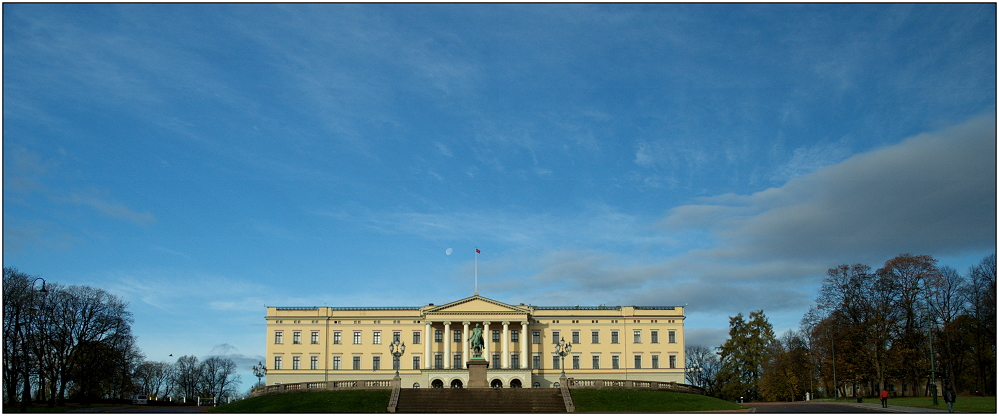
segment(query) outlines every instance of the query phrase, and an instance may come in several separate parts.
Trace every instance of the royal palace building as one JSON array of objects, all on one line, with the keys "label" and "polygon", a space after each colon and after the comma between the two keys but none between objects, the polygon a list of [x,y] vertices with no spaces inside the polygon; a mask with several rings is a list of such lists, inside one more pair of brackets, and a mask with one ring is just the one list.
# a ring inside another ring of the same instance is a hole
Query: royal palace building
[{"label": "royal palace building", "polygon": [[[484,341],[482,356],[489,363],[487,377],[492,387],[553,387],[564,370],[567,377],[581,379],[636,380],[684,383],[684,307],[663,306],[559,307],[508,304],[476,295],[450,303],[417,307],[267,307],[267,385],[325,381],[392,379],[398,370],[403,387],[463,387],[469,382],[466,363],[471,357],[469,335],[474,328],[481,327]],[[572,347],[569,353],[561,357],[555,349],[562,339]],[[391,354],[389,345],[398,340],[406,346],[401,355]]]}]

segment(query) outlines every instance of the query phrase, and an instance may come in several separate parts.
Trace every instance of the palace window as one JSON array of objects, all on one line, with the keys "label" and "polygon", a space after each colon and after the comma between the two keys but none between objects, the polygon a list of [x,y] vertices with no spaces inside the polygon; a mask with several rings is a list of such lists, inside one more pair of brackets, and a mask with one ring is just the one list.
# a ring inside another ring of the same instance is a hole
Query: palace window
[{"label": "palace window", "polygon": [[462,342],[462,331],[460,330],[454,330],[453,333],[453,341],[454,343],[458,343]]},{"label": "palace window", "polygon": [[572,369],[576,370],[580,369],[580,356],[576,355],[572,355]]},{"label": "palace window", "polygon": [[652,367],[653,369],[657,369],[660,368],[659,365],[659,357],[657,354],[653,354],[652,357]]},{"label": "palace window", "polygon": [[341,344],[342,342],[342,335],[340,331],[335,331],[333,334],[333,344]]},{"label": "palace window", "polygon": [[558,370],[561,369],[561,360],[560,362],[561,357],[557,355],[555,355],[551,358],[553,358],[552,363],[552,369]]},{"label": "palace window", "polygon": [[635,363],[634,368],[637,369],[641,369],[642,367],[642,356],[640,355],[635,355],[634,357]]},{"label": "palace window", "polygon": [[659,343],[658,330],[651,330],[650,333],[650,342],[653,343]]},{"label": "palace window", "polygon": [[553,344],[558,344],[560,340],[560,331],[552,331],[552,338]]},{"label": "palace window", "polygon": [[311,333],[310,340],[311,344],[319,344],[319,331],[311,331]]},{"label": "palace window", "polygon": [[372,369],[375,370],[380,370],[380,356],[373,356],[372,361]]},{"label": "palace window", "polygon": [[595,344],[599,344],[599,331],[593,330],[595,331],[591,331],[591,343]]},{"label": "palace window", "polygon": [[434,368],[437,369],[442,369],[443,367],[443,355],[441,354],[435,354],[434,357]]},{"label": "palace window", "polygon": [[275,370],[282,370],[283,358],[282,356],[275,356],[274,359],[274,366],[273,366]]},{"label": "palace window", "polygon": [[676,331],[672,330],[671,330],[669,331],[668,332],[668,342],[671,343],[676,343]]},{"label": "palace window", "polygon": [[612,344],[616,344],[619,343],[619,332],[617,331],[611,331],[611,342]]},{"label": "palace window", "polygon": [[462,354],[458,353],[453,355],[453,359],[452,368],[455,369],[461,369],[462,367]]},{"label": "palace window", "polygon": [[420,344],[421,342],[421,332],[419,331],[413,331],[413,344]]},{"label": "palace window", "polygon": [[620,369],[620,361],[619,356],[615,355],[613,355],[612,358],[612,369]]},{"label": "palace window", "polygon": [[635,330],[634,333],[634,343],[641,343],[641,331],[639,330]]},{"label": "palace window", "polygon": [[283,331],[275,331],[274,336],[274,343],[277,344],[283,344]]},{"label": "palace window", "polygon": [[437,342],[443,342],[443,330],[439,329],[435,329],[434,332],[434,341]]},{"label": "palace window", "polygon": [[511,330],[511,342],[517,343],[518,341],[519,343],[519,330]]},{"label": "palace window", "polygon": [[392,336],[393,340],[393,344],[395,342],[401,342],[401,331],[393,331]]},{"label": "palace window", "polygon": [[520,368],[520,359],[519,361],[520,355],[518,354],[511,354],[511,368],[518,369]]},{"label": "palace window", "polygon": [[497,369],[501,368],[500,364],[500,354],[493,354],[492,357],[492,368]]},{"label": "palace window", "polygon": [[301,331],[293,331],[293,344],[301,344]]},{"label": "palace window", "polygon": [[540,344],[541,342],[541,332],[539,331],[532,331],[532,343],[535,344]]},{"label": "palace window", "polygon": [[361,368],[361,356],[353,356],[353,369],[356,370],[360,370]]},{"label": "palace window", "polygon": [[669,368],[674,369],[672,368],[677,368],[677,360],[675,355],[670,355],[669,358]]},{"label": "palace window", "polygon": [[313,370],[317,370],[318,368],[318,356],[311,356],[310,359],[310,369]]},{"label": "palace window", "polygon": [[333,357],[333,370],[340,370],[341,368],[341,356],[337,355],[336,355],[334,356]]},{"label": "palace window", "polygon": [[292,369],[295,370],[299,370],[300,368],[300,356],[293,356]]},{"label": "palace window", "polygon": [[412,368],[415,370],[419,370],[421,365],[420,360],[421,357],[416,355],[414,355],[413,358]]},{"label": "palace window", "polygon": [[592,358],[592,368],[595,369],[599,369],[600,367],[599,358],[601,358],[597,355],[593,355]]},{"label": "palace window", "polygon": [[381,332],[379,331],[373,331],[373,344],[381,344]]},{"label": "palace window", "polygon": [[536,369],[540,369],[541,367],[541,356],[539,355],[534,355],[532,358],[532,368]]},{"label": "palace window", "polygon": [[500,330],[493,330],[492,333],[492,342],[500,342]]},{"label": "palace window", "polygon": [[573,344],[579,344],[580,342],[580,335],[579,331],[572,331],[571,342]]},{"label": "palace window", "polygon": [[353,334],[353,344],[361,344],[361,331],[354,331]]},{"label": "palace window", "polygon": [[400,368],[400,357],[398,356],[393,356],[393,370],[399,370]]}]

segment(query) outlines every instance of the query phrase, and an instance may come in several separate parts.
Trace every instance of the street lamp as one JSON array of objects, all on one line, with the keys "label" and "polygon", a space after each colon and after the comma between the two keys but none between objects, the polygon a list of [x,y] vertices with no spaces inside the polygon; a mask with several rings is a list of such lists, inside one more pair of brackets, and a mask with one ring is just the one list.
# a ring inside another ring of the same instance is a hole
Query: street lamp
[{"label": "street lamp", "polygon": [[399,368],[400,358],[403,354],[405,350],[405,344],[401,343],[399,339],[395,339],[392,343],[389,344],[390,353],[394,357],[393,361],[393,365],[396,371],[395,375],[396,379],[400,377]]},{"label": "street lamp", "polygon": [[258,361],[258,365],[253,366],[252,369],[254,374],[258,379],[258,385],[262,385],[261,378],[266,377],[267,369],[265,365]]},{"label": "street lamp", "polygon": [[555,353],[561,357],[561,364],[562,370],[561,377],[564,378],[566,377],[565,370],[564,358],[571,352],[572,345],[566,342],[563,337],[555,347]]},{"label": "street lamp", "polygon": [[694,382],[694,386],[699,387],[700,387],[700,376],[702,369],[698,364],[694,364],[693,366],[689,368],[691,374],[693,379],[692,381]]},{"label": "street lamp", "polygon": [[28,352],[28,339],[31,323],[31,319],[34,312],[34,300],[35,284],[38,280],[42,280],[42,288],[38,291],[44,294],[48,292],[46,288],[46,282],[43,278],[40,277],[33,279],[30,285],[30,299],[26,309],[28,313],[27,316],[28,320],[24,326],[22,342],[22,350],[24,365],[23,373],[24,379],[24,383],[20,408],[21,412],[27,412],[27,405],[30,400],[31,395],[30,378],[30,367]]}]

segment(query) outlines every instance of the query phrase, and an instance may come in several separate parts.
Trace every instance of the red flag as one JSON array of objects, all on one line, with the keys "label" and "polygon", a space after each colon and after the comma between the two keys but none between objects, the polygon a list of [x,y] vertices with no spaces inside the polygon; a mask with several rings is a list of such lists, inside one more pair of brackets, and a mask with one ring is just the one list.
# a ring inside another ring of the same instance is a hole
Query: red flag
[{"label": "red flag", "polygon": [[476,253],[481,253],[481,251],[480,250],[476,248]]}]

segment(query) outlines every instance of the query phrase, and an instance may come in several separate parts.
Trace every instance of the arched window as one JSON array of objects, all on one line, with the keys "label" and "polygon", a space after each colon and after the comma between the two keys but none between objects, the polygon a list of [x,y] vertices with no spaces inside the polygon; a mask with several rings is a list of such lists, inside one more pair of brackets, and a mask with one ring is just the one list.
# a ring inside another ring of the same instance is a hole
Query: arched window
[{"label": "arched window", "polygon": [[540,388],[540,383],[538,382],[533,382],[532,387],[533,388]]},{"label": "arched window", "polygon": [[438,379],[436,379],[432,381],[431,386],[433,388],[443,388],[444,385],[442,380]]},{"label": "arched window", "polygon": [[421,388],[420,387],[419,383],[414,383],[413,386],[414,390],[415,389]]},{"label": "arched window", "polygon": [[553,384],[553,388],[560,388],[560,383],[558,382],[554,382]]},{"label": "arched window", "polygon": [[450,383],[451,388],[463,388],[463,384],[461,380],[459,379],[455,379]]},{"label": "arched window", "polygon": [[498,379],[494,379],[491,383],[490,386],[493,388],[501,388],[504,386],[503,385],[502,381]]},{"label": "arched window", "polygon": [[510,388],[522,388],[522,383],[519,379],[515,379],[510,382]]}]

